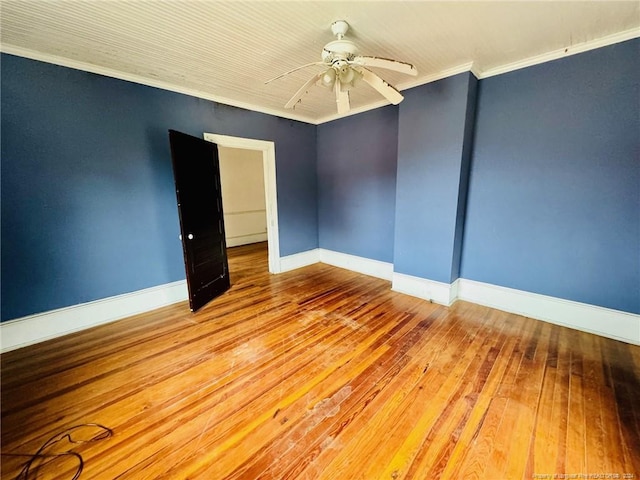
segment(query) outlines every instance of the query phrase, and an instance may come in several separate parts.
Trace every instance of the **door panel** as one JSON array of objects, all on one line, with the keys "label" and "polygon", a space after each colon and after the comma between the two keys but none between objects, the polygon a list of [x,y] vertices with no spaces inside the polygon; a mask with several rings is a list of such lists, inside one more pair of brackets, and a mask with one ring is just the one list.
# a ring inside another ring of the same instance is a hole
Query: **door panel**
[{"label": "door panel", "polygon": [[169,133],[180,223],[181,235],[190,305],[191,310],[195,311],[228,289],[230,285],[227,258],[220,180],[218,153],[216,144],[171,129]]}]

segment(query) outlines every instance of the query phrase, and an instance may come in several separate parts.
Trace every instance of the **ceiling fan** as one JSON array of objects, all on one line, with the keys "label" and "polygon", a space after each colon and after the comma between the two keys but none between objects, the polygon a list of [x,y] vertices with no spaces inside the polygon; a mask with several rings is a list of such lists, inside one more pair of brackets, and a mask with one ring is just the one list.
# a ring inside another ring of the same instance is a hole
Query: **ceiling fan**
[{"label": "ceiling fan", "polygon": [[344,38],[349,26],[345,20],[338,20],[331,25],[331,30],[337,39],[326,44],[322,51],[322,61],[310,63],[293,69],[265,82],[269,83],[301,69],[314,65],[321,65],[328,68],[315,75],[304,84],[285,105],[285,108],[293,108],[315,83],[331,89],[335,92],[338,114],[347,113],[350,109],[349,90],[354,87],[358,80],[363,80],[377,91],[393,104],[399,104],[404,98],[396,89],[367,67],[376,67],[399,72],[410,75],[417,75],[417,69],[411,64],[394,60],[369,56],[359,56],[357,46],[351,41]]}]

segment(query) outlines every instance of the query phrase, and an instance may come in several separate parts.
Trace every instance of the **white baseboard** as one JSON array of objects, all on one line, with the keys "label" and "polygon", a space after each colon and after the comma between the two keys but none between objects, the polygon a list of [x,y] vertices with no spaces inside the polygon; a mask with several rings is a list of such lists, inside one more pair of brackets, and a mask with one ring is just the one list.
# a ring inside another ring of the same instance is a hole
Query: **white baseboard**
[{"label": "white baseboard", "polygon": [[393,272],[392,285],[392,290],[397,292],[406,294],[420,298],[449,307],[456,300],[457,296],[458,280],[450,284],[444,283],[404,274]]},{"label": "white baseboard", "polygon": [[459,279],[451,284],[443,283],[394,272],[393,277],[392,290],[448,306],[452,304],[458,299],[539,320],[587,332],[633,344],[640,345],[640,315],[544,295],[463,279]]},{"label": "white baseboard", "polygon": [[458,299],[463,300],[571,328],[634,344],[640,345],[640,315],[630,313],[544,295],[527,292],[464,279],[458,279]]},{"label": "white baseboard", "polygon": [[314,264],[320,262],[346,269],[367,275],[387,280],[391,280],[393,269],[393,264],[366,258],[320,248],[280,258],[280,266],[282,272],[288,271]]},{"label": "white baseboard", "polygon": [[0,326],[0,339],[1,351],[5,352],[95,326],[107,323],[188,299],[186,281],[182,280],[129,293],[20,318],[4,322]]},{"label": "white baseboard", "polygon": [[320,262],[361,273],[367,275],[391,281],[393,273],[393,265],[390,263],[347,254],[320,248],[319,250]]},{"label": "white baseboard", "polygon": [[226,246],[230,248],[232,247],[267,241],[267,233],[259,233],[257,234],[253,234],[234,237],[226,238]]},{"label": "white baseboard", "polygon": [[284,272],[311,265],[319,262],[319,248],[287,256],[280,258],[280,272]]},{"label": "white baseboard", "polygon": [[[392,264],[323,249],[314,249],[280,258],[281,271],[287,271],[321,262],[392,281],[392,290],[448,306],[458,299],[591,333],[640,346],[640,315],[474,281],[461,278],[448,284],[394,272]],[[67,334],[155,309],[188,299],[186,282],[183,280],[134,292],[12,320],[0,324],[0,351],[5,352]]]}]

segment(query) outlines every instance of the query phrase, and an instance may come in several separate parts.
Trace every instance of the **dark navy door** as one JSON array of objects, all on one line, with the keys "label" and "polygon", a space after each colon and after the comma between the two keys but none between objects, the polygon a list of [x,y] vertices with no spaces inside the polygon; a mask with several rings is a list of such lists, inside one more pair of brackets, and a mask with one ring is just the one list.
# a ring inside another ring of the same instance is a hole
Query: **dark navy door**
[{"label": "dark navy door", "polygon": [[230,288],[224,224],[218,152],[217,144],[170,129],[169,134],[180,224],[180,228],[191,311],[195,311]]}]

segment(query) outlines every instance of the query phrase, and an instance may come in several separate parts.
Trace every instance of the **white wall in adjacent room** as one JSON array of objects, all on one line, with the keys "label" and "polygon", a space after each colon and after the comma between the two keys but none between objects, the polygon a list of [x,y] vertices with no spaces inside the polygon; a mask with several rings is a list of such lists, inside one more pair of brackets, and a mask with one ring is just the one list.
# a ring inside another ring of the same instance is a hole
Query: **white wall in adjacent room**
[{"label": "white wall in adjacent room", "polygon": [[258,242],[267,241],[266,208],[262,151],[257,151],[222,147],[218,147],[219,151],[220,167],[224,215],[227,246],[230,247]]}]

